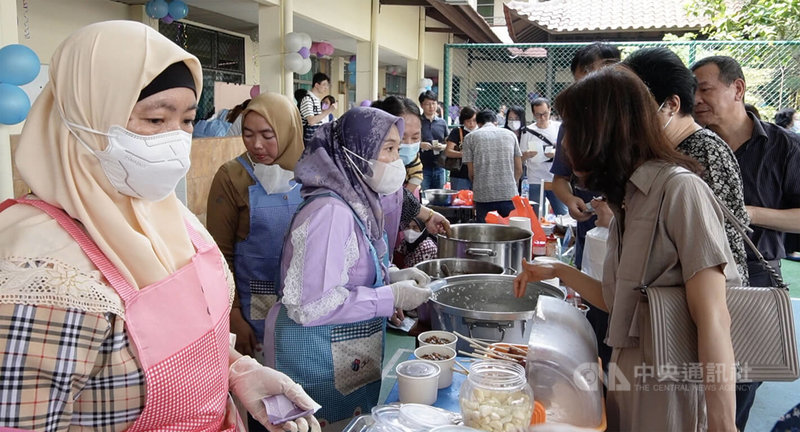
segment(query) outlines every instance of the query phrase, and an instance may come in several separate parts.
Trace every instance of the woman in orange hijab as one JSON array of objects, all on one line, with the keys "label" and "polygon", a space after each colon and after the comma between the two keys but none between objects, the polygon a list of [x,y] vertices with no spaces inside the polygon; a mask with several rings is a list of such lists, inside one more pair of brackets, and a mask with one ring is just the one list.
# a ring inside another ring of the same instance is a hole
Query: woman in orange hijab
[{"label": "woman in orange hijab", "polygon": [[5,370],[0,389],[4,412],[13,414],[0,417],[0,426],[28,429],[83,427],[111,430],[235,430],[242,427],[228,397],[229,388],[270,431],[319,429],[311,414],[286,423],[268,413],[260,399],[283,394],[304,410],[313,410],[316,404],[284,374],[261,366],[229,347],[228,315],[233,294],[229,271],[209,234],[175,196],[174,187],[188,170],[192,126],[203,77],[198,60],[148,26],[127,20],[92,24],[75,32],[57,48],[50,65],[50,80],[33,106],[22,133],[16,156],[17,169],[34,194],[4,203],[0,209],[0,316],[9,330],[0,334],[0,363],[16,366]]}]

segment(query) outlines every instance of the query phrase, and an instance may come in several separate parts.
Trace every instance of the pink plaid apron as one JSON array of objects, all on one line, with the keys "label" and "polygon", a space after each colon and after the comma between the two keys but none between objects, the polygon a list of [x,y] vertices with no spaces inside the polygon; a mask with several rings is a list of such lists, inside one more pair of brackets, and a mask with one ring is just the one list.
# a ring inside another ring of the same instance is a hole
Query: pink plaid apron
[{"label": "pink plaid apron", "polygon": [[144,409],[129,431],[167,430],[172,431],[233,431],[242,428],[238,415],[228,396],[229,338],[229,293],[220,254],[214,244],[206,241],[186,222],[186,227],[197,253],[192,258],[191,262],[165,279],[139,290],[133,288],[72,218],[62,210],[39,200],[20,199],[6,201],[0,208],[0,212],[14,202],[28,204],[41,209],[56,220],[75,240],[124,301],[126,329],[137,354],[146,379],[146,400]]}]

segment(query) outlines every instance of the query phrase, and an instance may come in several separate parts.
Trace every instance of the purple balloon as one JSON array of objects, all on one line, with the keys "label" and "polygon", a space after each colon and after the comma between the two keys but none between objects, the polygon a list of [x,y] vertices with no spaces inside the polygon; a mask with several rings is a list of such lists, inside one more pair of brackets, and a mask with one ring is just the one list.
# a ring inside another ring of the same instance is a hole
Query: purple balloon
[{"label": "purple balloon", "polygon": [[356,55],[351,55],[349,59],[350,62],[355,62],[356,60]]},{"label": "purple balloon", "polygon": [[298,51],[298,52],[304,60],[305,59],[309,58],[310,54],[310,50],[309,47],[301,47]]},{"label": "purple balloon", "polygon": [[361,108],[362,107],[370,107],[371,105],[371,101],[366,99],[360,103]]},{"label": "purple balloon", "polygon": [[174,22],[174,21],[173,17],[168,14],[162,18],[160,19],[166,24],[170,24]]}]

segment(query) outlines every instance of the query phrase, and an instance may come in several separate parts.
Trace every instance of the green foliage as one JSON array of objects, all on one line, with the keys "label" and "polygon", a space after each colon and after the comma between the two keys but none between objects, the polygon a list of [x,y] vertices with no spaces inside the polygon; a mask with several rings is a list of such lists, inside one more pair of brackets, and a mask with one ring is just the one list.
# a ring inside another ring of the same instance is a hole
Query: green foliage
[{"label": "green foliage", "polygon": [[710,38],[720,40],[796,40],[800,35],[800,0],[689,0],[686,6],[688,12],[696,16],[708,18],[711,23],[700,31]]}]

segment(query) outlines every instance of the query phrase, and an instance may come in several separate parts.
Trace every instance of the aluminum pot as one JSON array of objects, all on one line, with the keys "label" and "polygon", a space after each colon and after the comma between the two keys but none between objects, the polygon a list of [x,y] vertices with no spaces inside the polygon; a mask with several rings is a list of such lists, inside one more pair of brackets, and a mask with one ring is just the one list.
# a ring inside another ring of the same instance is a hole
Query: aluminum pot
[{"label": "aluminum pot", "polygon": [[[539,296],[548,296],[563,300],[567,297],[564,289],[542,282],[528,283],[525,295],[521,298],[515,298],[513,292],[513,282],[515,277],[511,275],[463,275],[445,278],[431,283],[430,287],[433,292],[430,302],[432,309],[432,328],[436,330],[455,331],[469,337],[480,339],[490,343],[501,342],[528,345],[533,320]],[[467,342],[459,339],[457,349],[472,352]]]},{"label": "aluminum pot", "polygon": [[451,206],[455,197],[459,191],[454,190],[442,189],[428,189],[424,191],[424,195],[427,200],[429,205],[440,206]]},{"label": "aluminum pot", "polygon": [[531,257],[531,246],[532,232],[520,228],[504,225],[476,223],[472,224],[456,224],[451,226],[451,233],[450,237],[440,234],[438,236],[438,258],[468,258],[491,262],[506,268],[511,268],[517,271],[521,270],[521,262],[523,258],[529,261]]},{"label": "aluminum pot", "polygon": [[415,267],[429,275],[433,279],[441,279],[446,277],[470,274],[515,274],[516,272],[512,269],[505,269],[500,266],[490,262],[473,259],[461,258],[445,258],[428,260],[418,263]]}]

